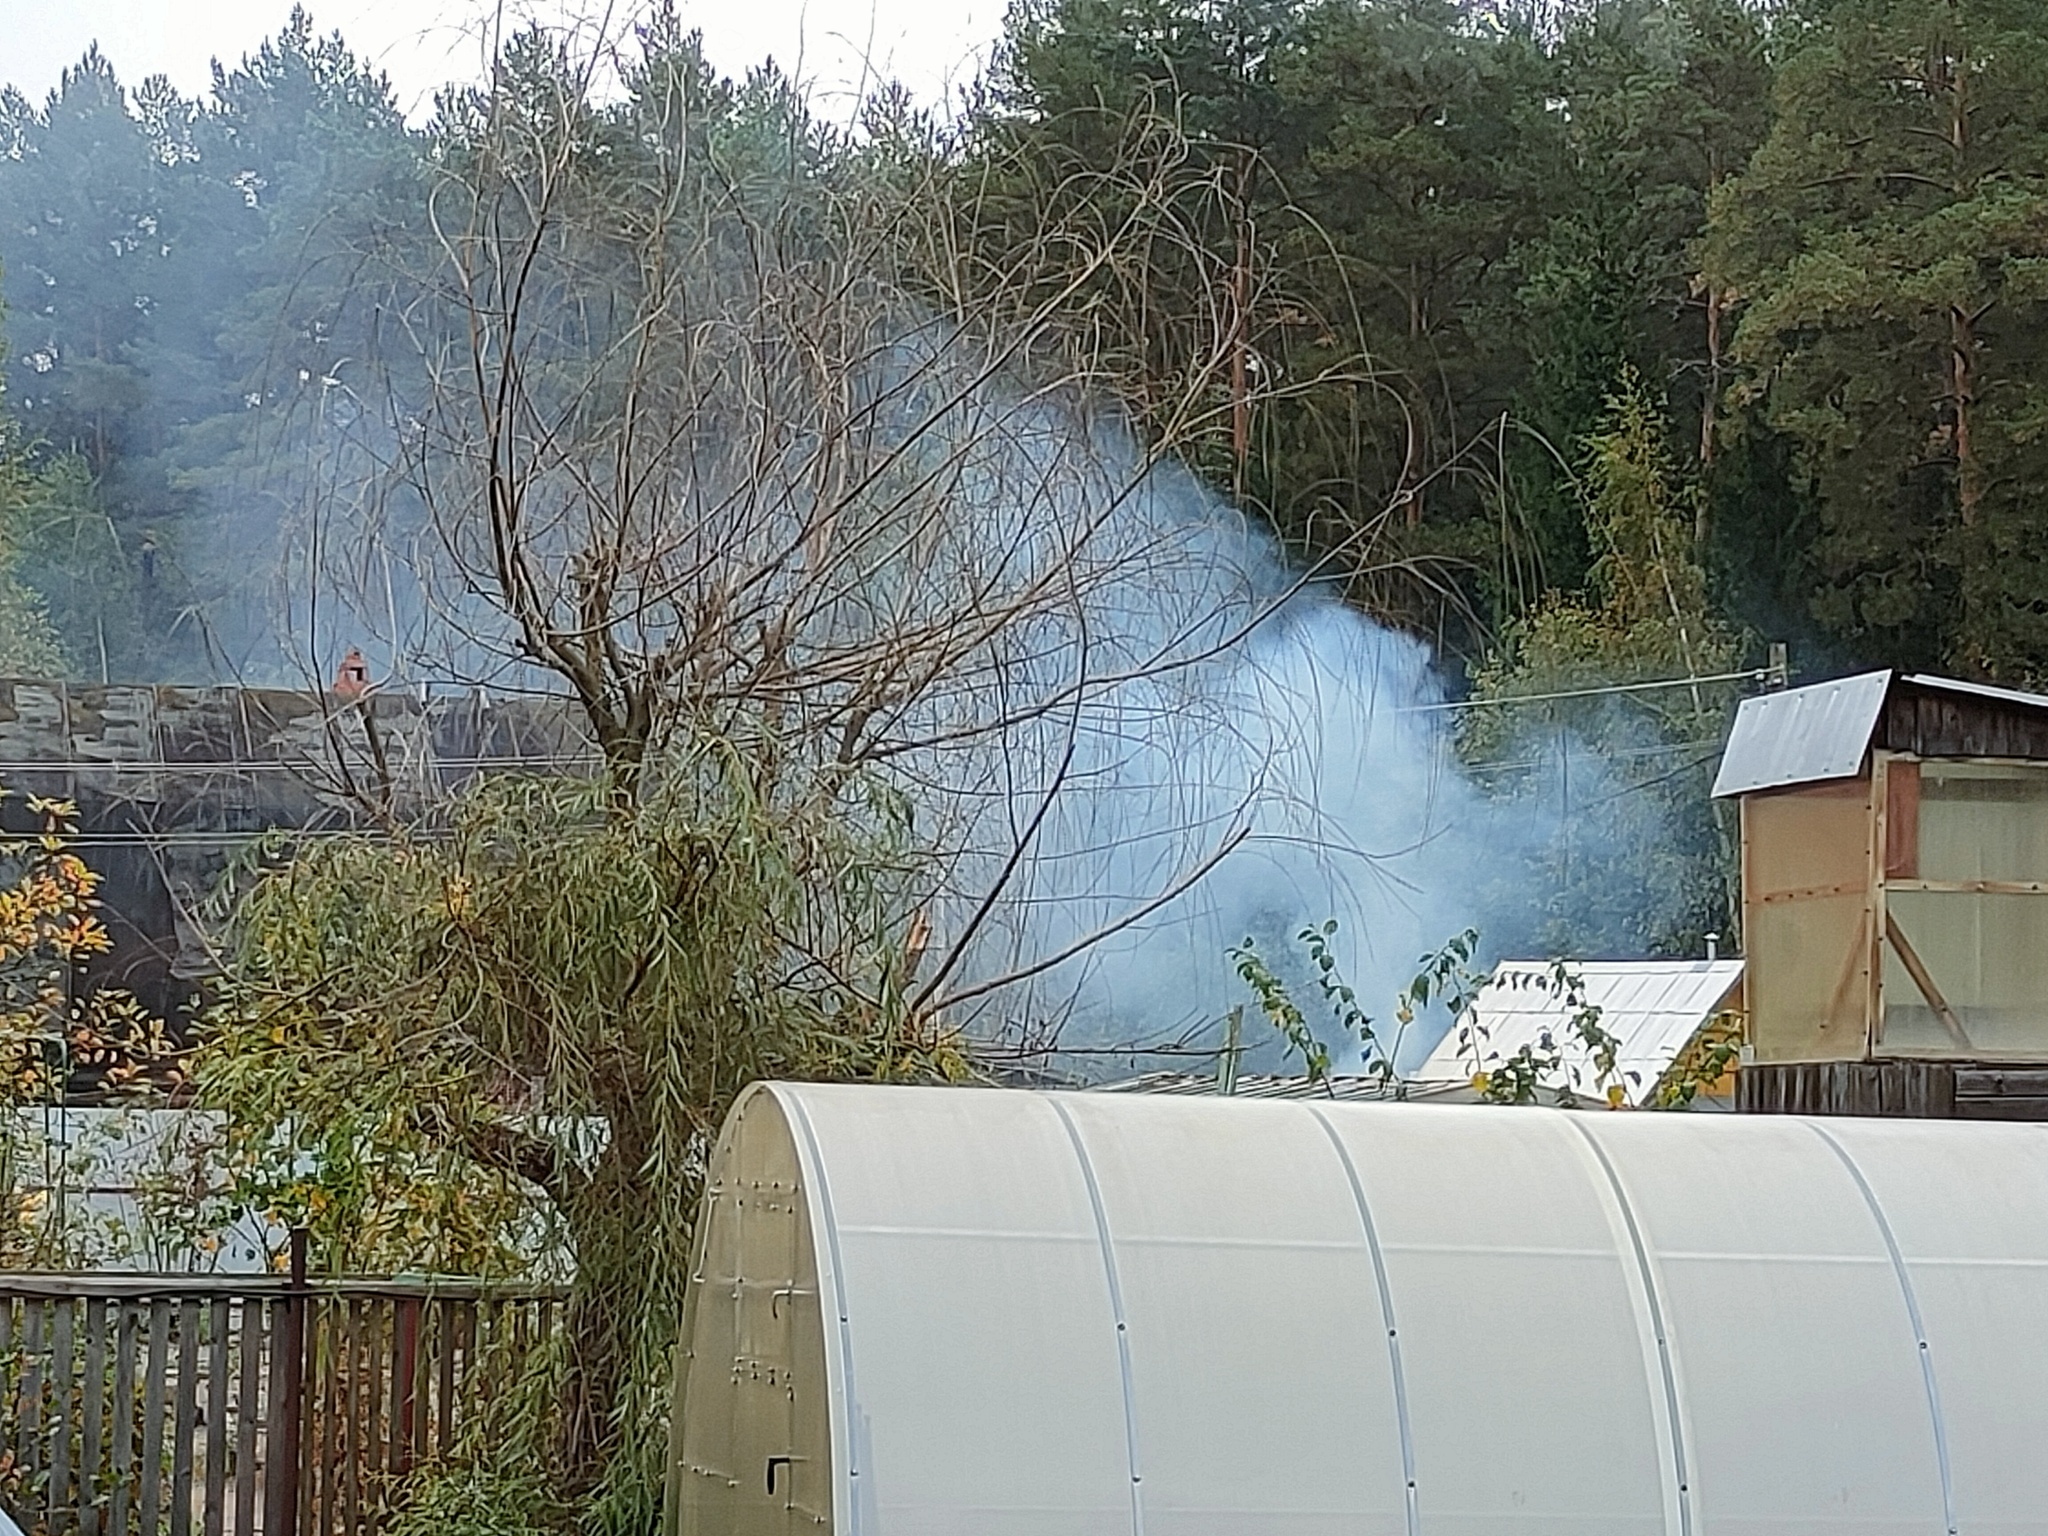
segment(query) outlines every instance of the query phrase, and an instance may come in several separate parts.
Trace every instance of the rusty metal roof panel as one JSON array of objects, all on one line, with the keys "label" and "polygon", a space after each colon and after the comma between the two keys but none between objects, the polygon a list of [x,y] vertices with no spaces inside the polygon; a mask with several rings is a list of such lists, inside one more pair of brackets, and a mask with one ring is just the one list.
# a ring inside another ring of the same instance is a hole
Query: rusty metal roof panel
[{"label": "rusty metal roof panel", "polygon": [[1756,696],[1742,701],[1711,793],[1718,798],[1778,787],[1853,777],[1860,772],[1894,675],[1889,669]]}]

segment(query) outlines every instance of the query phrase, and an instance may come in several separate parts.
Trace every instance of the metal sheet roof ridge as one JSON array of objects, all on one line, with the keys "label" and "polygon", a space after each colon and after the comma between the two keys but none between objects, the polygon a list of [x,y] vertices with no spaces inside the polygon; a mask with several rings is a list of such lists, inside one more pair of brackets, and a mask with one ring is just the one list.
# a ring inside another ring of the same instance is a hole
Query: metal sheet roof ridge
[{"label": "metal sheet roof ridge", "polygon": [[[1564,961],[1567,973],[1585,977],[1710,975],[1722,970],[1738,972],[1744,963],[1741,956],[1723,956],[1714,958],[1574,959]],[[1496,977],[1509,973],[1538,975],[1547,978],[1557,961],[1511,958],[1497,962],[1494,971]]]},{"label": "metal sheet roof ridge", "polygon": [[1956,679],[1943,678],[1925,674],[1904,674],[1897,681],[1914,687],[1933,691],[1954,693],[1983,698],[2026,708],[2048,710],[2048,695],[2026,692]]}]

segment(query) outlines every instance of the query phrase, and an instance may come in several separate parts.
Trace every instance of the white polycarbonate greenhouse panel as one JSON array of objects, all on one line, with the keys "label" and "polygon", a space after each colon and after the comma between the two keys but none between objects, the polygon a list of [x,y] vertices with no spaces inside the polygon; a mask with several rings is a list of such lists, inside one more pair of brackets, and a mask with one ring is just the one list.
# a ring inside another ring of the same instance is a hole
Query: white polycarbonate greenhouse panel
[{"label": "white polycarbonate greenhouse panel", "polygon": [[1367,1233],[1340,1155],[1319,1120],[1286,1103],[1249,1103],[1220,1126],[1211,1106],[1181,1098],[1122,1099],[1099,1095],[1063,1099],[1100,1194],[1128,1330],[1132,1399],[1146,1536],[1223,1536],[1255,1530],[1281,1536],[1392,1536],[1407,1529],[1401,1439],[1388,1338]]},{"label": "white polycarbonate greenhouse panel", "polygon": [[1321,1109],[1346,1144],[1374,1217],[1390,1278],[1414,1449],[1420,1529],[1443,1536],[1534,1530],[1580,1533],[1662,1533],[1677,1489],[1664,1470],[1671,1457],[1669,1425],[1638,1266],[1589,1150],[1567,1118],[1483,1109],[1397,1109],[1398,1123],[1371,1107],[1334,1105]]},{"label": "white polycarbonate greenhouse panel", "polygon": [[1715,1536],[1813,1536],[1947,1530],[1933,1422],[1909,1310],[1880,1227],[1853,1177],[1828,1141],[1808,1122],[1782,1117],[1744,1117],[1717,1134],[1684,1117],[1607,1115],[1579,1122],[1607,1155],[1653,1262],[1687,1432],[1689,1496],[1694,1529]]},{"label": "white polycarbonate greenhouse panel", "polygon": [[2018,1127],[1015,1092],[780,1085],[813,1232],[831,1427],[834,1536],[1980,1536],[2048,1535],[2048,1130]]},{"label": "white polycarbonate greenhouse panel", "polygon": [[845,1404],[846,1507],[836,1517],[840,1536],[1041,1536],[1131,1536],[1133,1501],[1116,1322],[1091,1198],[1065,1124],[1051,1099],[1033,1094],[942,1090],[868,1091],[811,1087],[787,1092],[805,1132],[823,1150],[823,1178],[812,1178],[814,1221],[823,1202],[836,1240],[830,1261],[846,1327],[837,1358]]},{"label": "white polycarbonate greenhouse panel", "polygon": [[1872,1120],[1829,1121],[1827,1132],[1855,1166],[1882,1210],[1908,1274],[1927,1345],[1928,1367],[1940,1404],[1955,1516],[1963,1532],[2041,1532],[2048,1524],[2048,1263],[2048,1131],[2027,1124],[1974,1126],[1966,1137],[1928,1136],[1920,1125]]}]

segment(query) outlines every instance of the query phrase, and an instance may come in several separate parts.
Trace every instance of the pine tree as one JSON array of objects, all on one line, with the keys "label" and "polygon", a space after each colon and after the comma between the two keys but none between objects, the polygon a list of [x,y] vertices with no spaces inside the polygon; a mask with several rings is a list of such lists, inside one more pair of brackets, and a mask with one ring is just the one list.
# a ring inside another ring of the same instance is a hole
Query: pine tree
[{"label": "pine tree", "polygon": [[1777,79],[1775,128],[1744,175],[1721,190],[1713,205],[1709,273],[1745,303],[1734,351],[1749,373],[1736,396],[1796,442],[1820,503],[1818,616],[1843,638],[1893,662],[2021,681],[2048,672],[2048,529],[2037,508],[2048,471],[2048,15],[2031,0],[1832,0],[1785,28],[1794,41]]}]

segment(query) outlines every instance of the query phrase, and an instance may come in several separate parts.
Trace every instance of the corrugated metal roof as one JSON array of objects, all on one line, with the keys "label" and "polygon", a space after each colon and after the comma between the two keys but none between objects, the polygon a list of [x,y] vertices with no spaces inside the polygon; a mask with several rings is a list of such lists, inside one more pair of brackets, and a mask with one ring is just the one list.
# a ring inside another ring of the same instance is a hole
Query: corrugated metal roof
[{"label": "corrugated metal roof", "polygon": [[1903,677],[1901,681],[1915,688],[1938,692],[1945,692],[1983,699],[2014,706],[2048,711],[2048,696],[1953,679],[1914,674]]},{"label": "corrugated metal roof", "polygon": [[[1733,960],[1586,962],[1569,967],[1582,983],[1586,1002],[1600,1008],[1600,1026],[1619,1038],[1617,1061],[1627,1101],[1640,1104],[1647,1098],[1689,1040],[1723,1004],[1742,976],[1743,961]],[[1487,1058],[1507,1058],[1548,1030],[1562,1050],[1567,1069],[1578,1074],[1577,1088],[1590,1096],[1597,1092],[1590,1054],[1564,1031],[1573,1010],[1552,993],[1550,962],[1505,961],[1474,1002],[1471,1015],[1485,1031],[1483,1051]],[[1420,1085],[1469,1082],[1473,1072],[1471,1057],[1458,1055],[1457,1030],[1452,1030],[1413,1076]]]},{"label": "corrugated metal roof", "polygon": [[1712,792],[1718,798],[1786,785],[1852,777],[1859,772],[1894,673],[1884,670],[1818,684],[1754,696],[1741,702]]},{"label": "corrugated metal roof", "polygon": [[[1239,1098],[1374,1100],[1392,1097],[1377,1076],[1334,1074],[1316,1082],[1303,1075],[1249,1074],[1239,1076],[1234,1091]],[[1099,1085],[1096,1091],[1194,1096],[1215,1094],[1218,1086],[1214,1072],[1183,1072],[1166,1070]]]}]

